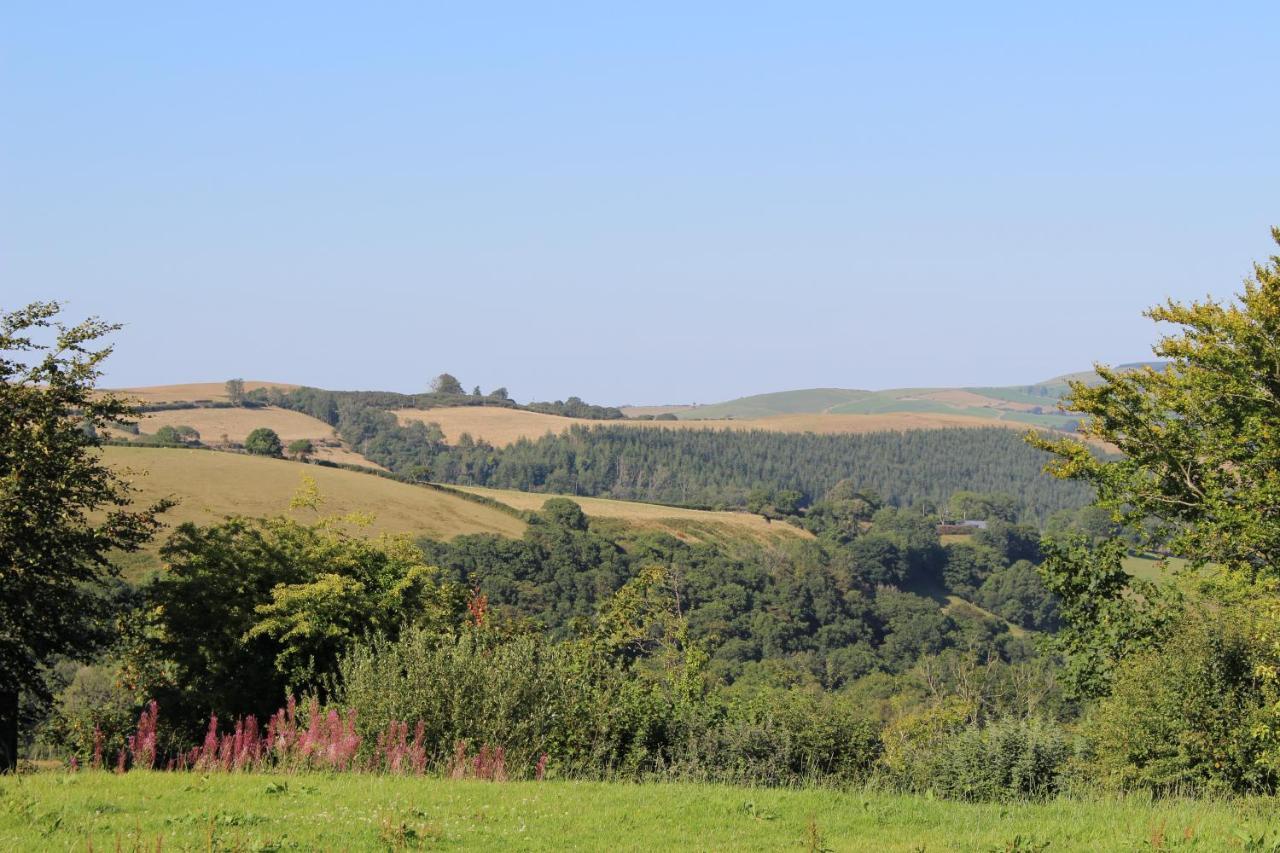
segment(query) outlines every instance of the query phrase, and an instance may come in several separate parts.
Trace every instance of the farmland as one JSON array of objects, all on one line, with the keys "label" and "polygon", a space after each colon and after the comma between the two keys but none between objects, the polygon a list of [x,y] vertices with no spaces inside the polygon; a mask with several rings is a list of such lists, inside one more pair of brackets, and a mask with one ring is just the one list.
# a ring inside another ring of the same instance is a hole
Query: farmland
[{"label": "farmland", "polygon": [[325,501],[323,509],[327,515],[366,511],[375,519],[368,529],[372,533],[401,533],[446,538],[461,534],[486,532],[518,537],[524,529],[523,522],[507,513],[455,495],[358,472],[231,453],[192,449],[104,447],[105,461],[117,470],[127,471],[127,478],[137,489],[140,502],[167,496],[177,497],[181,503],[164,516],[169,525],[187,521],[206,523],[230,514],[271,515],[287,512],[290,499],[301,483],[303,475],[314,478]]},{"label": "farmland", "polygon": [[[113,389],[117,393],[144,404],[176,403],[201,401],[218,402],[229,401],[224,382],[186,383]],[[291,389],[299,387],[295,384],[255,380],[244,380],[244,388],[246,392],[267,388]]]},{"label": "farmland", "polygon": [[1060,798],[1040,803],[965,804],[861,789],[766,789],[678,783],[642,784],[561,781],[503,783],[357,774],[293,775],[240,774],[176,775],[154,772],[68,774],[52,771],[0,780],[0,848],[17,851],[61,849],[192,850],[332,849],[369,850],[431,848],[553,850],[632,850],[687,849],[737,851],[798,849],[839,851],[1010,850],[1084,851],[1158,849],[1257,850],[1274,830],[1273,800],[1200,801],[1133,797]]},{"label": "farmland", "polygon": [[310,439],[314,445],[313,456],[322,460],[377,468],[381,467],[341,445],[332,428],[324,422],[304,414],[274,407],[256,407],[252,408],[201,408],[164,410],[146,413],[138,421],[139,430],[145,434],[153,434],[163,426],[190,426],[199,432],[203,443],[213,445],[232,443],[241,444],[253,429],[264,427],[274,430],[286,445],[295,439]]},{"label": "farmland", "polygon": [[451,407],[422,410],[404,409],[395,411],[401,422],[418,421],[439,425],[447,441],[454,443],[464,433],[499,447],[505,447],[523,438],[533,440],[549,433],[558,434],[573,426],[714,430],[761,430],[775,432],[829,434],[859,434],[872,432],[994,426],[1025,430],[1029,424],[941,412],[901,412],[844,415],[807,413],[740,419],[656,421],[642,420],[585,420],[512,409],[489,407]]}]

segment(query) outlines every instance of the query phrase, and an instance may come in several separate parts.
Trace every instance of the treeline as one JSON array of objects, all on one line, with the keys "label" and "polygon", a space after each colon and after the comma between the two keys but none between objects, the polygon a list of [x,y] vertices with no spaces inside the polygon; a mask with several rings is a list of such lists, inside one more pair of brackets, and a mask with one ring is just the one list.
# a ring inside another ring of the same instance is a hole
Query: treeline
[{"label": "treeline", "polygon": [[805,502],[815,500],[844,479],[882,495],[890,505],[941,504],[957,490],[1007,493],[1016,498],[1026,519],[1043,519],[1056,511],[1088,504],[1092,493],[1087,486],[1053,480],[1042,474],[1047,455],[1026,445],[1014,431],[995,428],[872,433],[860,435],[824,435],[758,431],[575,427],[560,435],[520,441],[499,451],[478,444],[433,466],[430,474],[442,480],[530,491],[607,497],[694,506],[746,506],[751,492],[760,486],[798,491]]},{"label": "treeline", "polygon": [[619,408],[589,404],[574,395],[564,401],[519,403],[510,398],[505,389],[497,389],[487,394],[446,391],[434,391],[415,394],[405,394],[387,391],[334,391],[305,387],[289,390],[271,386],[244,393],[243,405],[271,405],[307,413],[337,427],[342,407],[369,407],[380,410],[407,409],[424,409],[467,406],[492,406],[517,409],[589,420],[616,420],[626,418]]}]

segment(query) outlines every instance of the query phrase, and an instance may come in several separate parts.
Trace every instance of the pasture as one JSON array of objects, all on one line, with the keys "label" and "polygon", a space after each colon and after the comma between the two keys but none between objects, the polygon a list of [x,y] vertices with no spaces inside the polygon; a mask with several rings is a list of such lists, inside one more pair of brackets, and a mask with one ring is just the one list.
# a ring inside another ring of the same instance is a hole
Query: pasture
[{"label": "pasture", "polygon": [[454,444],[464,432],[476,439],[483,439],[496,447],[504,447],[523,438],[535,440],[549,433],[558,434],[573,426],[678,429],[724,429],[826,434],[855,434],[875,432],[999,426],[1024,431],[1029,425],[1025,423],[942,412],[899,412],[864,414],[839,414],[805,413],[743,419],[688,419],[675,421],[585,420],[498,407],[449,407],[422,410],[402,409],[395,412],[402,423],[415,420],[439,425],[447,441]]},{"label": "pasture", "polygon": [[677,783],[637,784],[563,781],[499,782],[359,774],[128,773],[46,771],[0,779],[0,849],[18,851],[73,850],[390,850],[410,849],[631,850],[690,849],[716,851],[947,851],[1268,850],[1275,836],[1276,800],[1263,798],[1226,801],[1093,796],[1036,802],[967,804],[865,789],[768,789]]},{"label": "pasture", "polygon": [[368,533],[402,533],[447,539],[463,533],[493,533],[509,536],[521,536],[525,526],[521,519],[497,509],[448,493],[358,472],[246,455],[205,450],[109,446],[102,449],[107,462],[136,487],[138,502],[173,496],[181,503],[163,516],[168,525],[188,521],[207,523],[231,514],[254,516],[284,514],[304,475],[314,478],[324,499],[323,511],[326,515],[366,512],[374,517]]}]

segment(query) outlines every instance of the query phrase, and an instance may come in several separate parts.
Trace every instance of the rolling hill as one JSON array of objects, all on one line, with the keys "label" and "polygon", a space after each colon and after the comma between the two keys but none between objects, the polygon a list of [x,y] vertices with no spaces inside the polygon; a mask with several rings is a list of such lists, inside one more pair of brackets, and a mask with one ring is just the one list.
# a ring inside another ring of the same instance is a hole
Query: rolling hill
[{"label": "rolling hill", "polygon": [[[1071,429],[1079,416],[1056,408],[1071,381],[1096,381],[1096,372],[1089,370],[1059,376],[1026,386],[901,388],[875,391],[853,389],[823,388],[794,390],[748,396],[710,405],[630,408],[627,412],[669,412],[683,420],[759,419],[784,414],[875,414],[920,413],[960,415],[992,421],[1011,421],[1019,425],[1055,429]],[[1148,361],[1117,365],[1118,370],[1131,370],[1146,367],[1160,368],[1164,362]]]},{"label": "rolling hill", "polygon": [[241,444],[254,429],[264,427],[274,430],[286,446],[295,439],[310,439],[315,447],[314,457],[338,463],[359,465],[376,468],[381,467],[343,445],[330,425],[305,414],[275,407],[249,408],[208,408],[170,409],[145,413],[138,421],[139,431],[144,434],[153,434],[163,426],[190,426],[199,432],[202,442],[211,446],[230,443]]},{"label": "rolling hill", "polygon": [[416,421],[438,424],[447,442],[454,444],[465,433],[476,439],[482,439],[497,447],[505,447],[523,438],[534,440],[548,433],[558,434],[573,426],[692,430],[762,430],[776,432],[831,434],[857,434],[873,432],[995,426],[1025,429],[1029,424],[948,412],[896,412],[869,414],[839,414],[805,413],[741,419],[708,419],[665,421],[639,420],[585,420],[512,409],[473,407],[453,407],[429,409],[401,409],[394,412],[402,423]]},{"label": "rolling hill", "polygon": [[[195,402],[229,402],[224,382],[206,382],[108,389],[146,404]],[[244,380],[244,390],[248,392],[262,388],[294,389],[300,386],[295,384],[255,380]]]},{"label": "rolling hill", "polygon": [[[401,533],[447,540],[461,534],[488,533],[511,537],[521,537],[526,526],[518,511],[539,509],[553,495],[480,488],[459,489],[507,506],[511,511],[444,490],[408,484],[372,474],[241,454],[202,449],[104,446],[104,460],[135,487],[135,501],[141,505],[167,496],[180,502],[162,517],[169,527],[185,522],[209,523],[233,514],[253,516],[293,514],[302,519],[313,515],[309,510],[289,511],[289,503],[306,476],[313,477],[324,499],[323,515],[370,513],[374,520],[364,531],[370,534]],[[619,520],[638,527],[671,533],[679,538],[705,541],[735,538],[770,541],[785,537],[809,537],[808,533],[782,523],[770,524],[759,516],[734,512],[713,512],[622,501],[573,497],[590,517]],[[127,575],[137,576],[157,567],[156,542],[148,552],[123,558]]]},{"label": "rolling hill", "polygon": [[354,471],[239,454],[200,449],[104,446],[104,459],[136,487],[136,501],[145,502],[171,496],[180,502],[163,517],[170,526],[189,521],[205,524],[232,514],[256,516],[289,513],[289,503],[306,475],[314,478],[324,499],[324,514],[371,513],[375,518],[367,530],[372,534],[387,532],[448,538],[465,533],[494,533],[510,536],[521,536],[525,522],[511,514],[453,494]]}]

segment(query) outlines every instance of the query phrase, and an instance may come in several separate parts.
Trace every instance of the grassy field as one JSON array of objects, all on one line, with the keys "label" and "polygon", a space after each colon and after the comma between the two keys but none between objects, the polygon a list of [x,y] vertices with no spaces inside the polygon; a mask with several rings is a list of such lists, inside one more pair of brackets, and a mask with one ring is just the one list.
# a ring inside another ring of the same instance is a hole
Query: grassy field
[{"label": "grassy field", "polygon": [[1031,426],[1026,423],[943,412],[898,412],[867,414],[829,414],[815,413],[780,415],[751,419],[706,419],[671,421],[586,420],[497,407],[451,407],[424,410],[406,409],[395,411],[402,422],[415,420],[439,425],[447,441],[454,443],[464,432],[476,439],[482,438],[497,447],[504,447],[522,438],[537,439],[549,433],[558,434],[575,425],[588,427],[619,426],[634,428],[762,430],[785,432],[828,434],[856,434],[874,432],[998,426],[1022,430]]},{"label": "grassy field", "polygon": [[1123,565],[1126,572],[1132,576],[1151,581],[1159,581],[1168,577],[1171,572],[1175,572],[1185,567],[1188,562],[1181,558],[1173,557],[1162,559],[1152,554],[1145,554],[1140,556],[1131,555],[1124,558]]},{"label": "grassy field", "polygon": [[[229,400],[225,390],[225,382],[208,382],[111,389],[123,395],[148,404],[202,401],[225,401]],[[263,388],[273,387],[290,390],[300,387],[294,384],[253,380],[244,380],[244,390],[247,392]]]},{"label": "grassy field", "polygon": [[316,443],[314,455],[318,458],[338,463],[361,465],[376,468],[382,468],[359,454],[339,445],[335,430],[325,422],[302,413],[274,407],[257,408],[202,408],[158,411],[145,414],[138,421],[140,431],[145,434],[153,434],[163,426],[190,426],[199,432],[203,443],[213,445],[229,442],[242,444],[252,430],[262,427],[273,429],[285,444],[297,439],[309,439]]},{"label": "grassy field", "polygon": [[69,773],[50,771],[0,780],[0,849],[19,851],[70,850],[377,850],[420,849],[811,851],[1000,851],[1268,850],[1272,847],[1245,847],[1245,839],[1275,838],[1277,802],[1269,799],[1216,802],[1132,798],[1059,799],[1043,803],[964,804],[864,790],[756,789],[711,785],[544,782],[499,783],[354,774],[279,776],[257,774]]},{"label": "grassy field", "polygon": [[525,524],[512,515],[461,497],[368,474],[253,456],[207,450],[144,448],[110,446],[103,449],[106,461],[115,469],[132,471],[126,477],[137,486],[139,502],[166,496],[178,497],[180,504],[164,516],[171,525],[186,521],[206,523],[230,514],[267,515],[287,513],[289,501],[306,475],[314,478],[324,498],[325,514],[368,512],[375,517],[369,533],[393,532],[447,538],[460,534],[488,532],[511,536],[521,536]]}]

